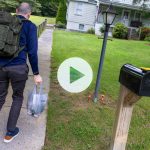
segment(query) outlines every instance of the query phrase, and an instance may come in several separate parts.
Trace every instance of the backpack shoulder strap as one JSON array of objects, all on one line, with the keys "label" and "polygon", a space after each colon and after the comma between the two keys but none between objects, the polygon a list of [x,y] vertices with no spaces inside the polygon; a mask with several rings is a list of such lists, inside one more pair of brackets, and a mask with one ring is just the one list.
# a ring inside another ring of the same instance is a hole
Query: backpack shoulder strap
[{"label": "backpack shoulder strap", "polygon": [[18,18],[20,21],[25,22],[23,21],[31,22],[31,21],[25,18],[19,18],[18,15],[14,14],[16,15],[13,15],[13,16]]}]

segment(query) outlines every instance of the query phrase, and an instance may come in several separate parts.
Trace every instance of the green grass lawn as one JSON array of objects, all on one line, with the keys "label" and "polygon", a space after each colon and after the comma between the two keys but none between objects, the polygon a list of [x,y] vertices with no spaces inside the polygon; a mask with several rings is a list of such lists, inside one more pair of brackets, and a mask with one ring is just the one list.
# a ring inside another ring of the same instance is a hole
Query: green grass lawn
[{"label": "green grass lawn", "polygon": [[55,18],[44,17],[38,16],[34,16],[32,15],[30,19],[31,20],[37,25],[41,24],[46,18],[47,20],[48,24],[55,24]]},{"label": "green grass lawn", "polygon": [[[44,21],[45,21],[46,18],[48,23],[49,24],[55,24],[55,20],[57,19],[48,17],[37,16],[31,15],[30,20],[37,25],[39,25]],[[13,16],[15,13],[12,13]]]},{"label": "green grass lawn", "polygon": [[[102,39],[98,39],[95,35],[84,34],[80,33],[60,31],[56,30],[54,33],[53,44],[51,74],[51,78],[50,99],[48,112],[47,133],[45,145],[45,150],[108,150],[111,139],[113,123],[115,118],[116,103],[118,95],[120,85],[118,81],[119,73],[121,66],[126,63],[130,63],[135,65],[139,67],[143,66],[150,67],[150,46],[147,45],[147,42],[131,41],[114,39],[113,41],[108,41],[108,44],[104,63],[100,93],[106,94],[106,105],[102,105],[98,102],[99,103],[88,102],[88,95],[93,93],[94,89],[100,54],[102,43]],[[94,77],[93,81],[91,85],[85,92],[78,94],[70,94],[63,90],[59,85],[57,79],[57,70],[59,65],[66,59],[72,57],[80,57],[84,59],[91,64],[94,73]],[[150,98],[142,98],[136,105],[134,109],[130,130],[129,135],[127,146],[127,150],[150,150]]]}]

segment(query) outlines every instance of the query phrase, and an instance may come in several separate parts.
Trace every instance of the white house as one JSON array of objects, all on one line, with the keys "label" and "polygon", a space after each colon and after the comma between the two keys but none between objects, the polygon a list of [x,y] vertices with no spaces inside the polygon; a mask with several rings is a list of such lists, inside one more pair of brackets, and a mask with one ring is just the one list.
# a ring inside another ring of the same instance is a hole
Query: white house
[{"label": "white house", "polygon": [[118,14],[117,18],[116,18],[114,23],[111,27],[109,35],[111,36],[112,32],[112,29],[117,22],[121,22],[125,24],[130,30],[131,34],[131,36],[136,34],[137,28],[142,25],[143,26],[150,26],[150,15],[145,12],[150,12],[150,7],[144,8],[144,11],[141,7],[141,4],[136,4],[135,5],[134,0],[68,0],[67,5],[67,29],[69,30],[73,30],[85,32],[89,29],[91,28],[95,29],[95,33],[99,35],[101,34],[100,32],[100,28],[104,26],[103,20],[102,11],[106,10],[107,8],[111,3]]},{"label": "white house", "polygon": [[67,18],[67,29],[74,30],[82,31],[85,32],[89,29],[91,28],[95,28],[95,19],[97,12],[97,1],[95,0],[70,0],[68,1]]}]

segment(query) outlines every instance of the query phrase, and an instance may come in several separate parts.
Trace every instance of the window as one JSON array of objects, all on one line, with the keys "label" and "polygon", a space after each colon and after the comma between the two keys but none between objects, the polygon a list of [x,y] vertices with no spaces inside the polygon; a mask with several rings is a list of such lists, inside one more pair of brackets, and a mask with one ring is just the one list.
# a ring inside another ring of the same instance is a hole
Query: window
[{"label": "window", "polygon": [[84,30],[84,24],[79,24],[79,30]]},{"label": "window", "polygon": [[98,13],[97,19],[98,24],[99,23],[103,23],[103,16],[101,12],[99,15]]},{"label": "window", "polygon": [[83,9],[83,3],[81,2],[77,2],[75,10],[75,14],[78,15],[82,15]]},{"label": "window", "polygon": [[127,20],[129,19],[129,12],[128,11],[124,11],[124,15],[123,18]]}]

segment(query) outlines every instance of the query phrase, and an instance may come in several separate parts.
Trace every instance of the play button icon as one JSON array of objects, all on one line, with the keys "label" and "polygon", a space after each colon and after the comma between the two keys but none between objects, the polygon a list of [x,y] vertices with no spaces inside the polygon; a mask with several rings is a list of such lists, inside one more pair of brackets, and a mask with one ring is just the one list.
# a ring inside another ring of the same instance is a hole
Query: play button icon
[{"label": "play button icon", "polygon": [[83,74],[74,68],[72,67],[70,67],[70,83],[72,83],[76,81],[84,76],[84,74]]},{"label": "play button icon", "polygon": [[59,67],[57,74],[57,77],[60,84],[62,88],[69,92],[74,93],[78,93],[83,91],[87,89],[91,83],[92,81],[93,76],[93,72],[89,64],[84,60],[78,57],[74,57],[72,58],[66,59]]}]

